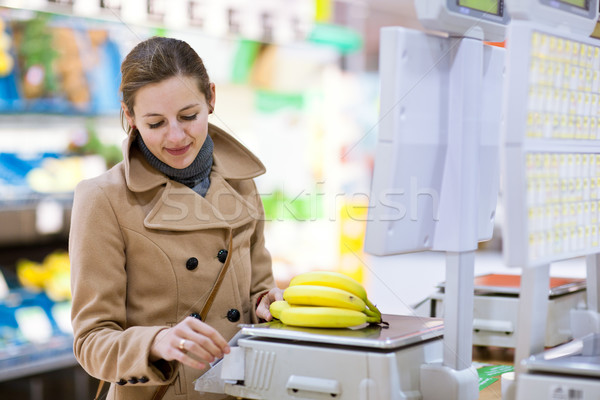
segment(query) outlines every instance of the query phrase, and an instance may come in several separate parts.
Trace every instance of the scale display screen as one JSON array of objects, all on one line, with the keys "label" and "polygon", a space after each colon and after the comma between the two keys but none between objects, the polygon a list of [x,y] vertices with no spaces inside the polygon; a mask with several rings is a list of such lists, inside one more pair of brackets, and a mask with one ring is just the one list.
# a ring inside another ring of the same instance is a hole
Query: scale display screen
[{"label": "scale display screen", "polygon": [[[497,15],[501,15],[502,9],[500,5],[500,0],[458,0],[457,4],[462,7],[464,7],[488,13]],[[567,2],[571,2],[575,3],[578,0],[567,0]]]},{"label": "scale display screen", "polygon": [[[538,0],[540,4],[565,13],[573,14],[578,16],[595,20],[596,12],[598,11],[594,7],[598,7],[597,3],[591,0]],[[545,20],[542,17],[541,20]]]},{"label": "scale display screen", "polygon": [[453,37],[469,37],[494,42],[500,42],[505,40],[507,26],[510,20],[509,14],[505,10],[505,0],[419,0],[414,2],[418,20],[424,28],[446,33]]},{"label": "scale display screen", "polygon": [[587,0],[559,0],[560,2],[576,6],[577,7],[583,8],[586,9],[588,8]]}]

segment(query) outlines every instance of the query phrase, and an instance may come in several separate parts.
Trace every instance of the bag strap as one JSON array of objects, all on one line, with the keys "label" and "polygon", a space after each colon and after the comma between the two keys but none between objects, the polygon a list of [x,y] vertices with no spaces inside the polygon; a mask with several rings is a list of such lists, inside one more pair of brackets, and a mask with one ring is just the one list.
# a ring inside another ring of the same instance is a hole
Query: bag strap
[{"label": "bag strap", "polygon": [[96,394],[94,398],[94,400],[98,400],[100,399],[100,395],[102,390],[105,383],[105,381],[104,380],[100,380],[98,386]]},{"label": "bag strap", "polygon": [[157,388],[152,399],[153,400],[161,400],[165,394],[167,390],[170,385],[162,385],[158,387]]},{"label": "bag strap", "polygon": [[[201,321],[205,321],[208,313],[213,303],[217,293],[228,269],[232,256],[232,239],[233,233],[231,230],[230,232],[228,248],[228,254],[226,260],[221,269],[205,303],[200,313]],[[161,400],[165,394],[169,386],[168,384],[157,387],[152,400]]]},{"label": "bag strap", "polygon": [[205,321],[208,313],[213,303],[219,288],[223,280],[229,266],[232,256],[232,231],[230,231],[229,241],[228,248],[228,255],[225,262],[220,271],[218,276],[202,309],[200,313],[201,320]]}]

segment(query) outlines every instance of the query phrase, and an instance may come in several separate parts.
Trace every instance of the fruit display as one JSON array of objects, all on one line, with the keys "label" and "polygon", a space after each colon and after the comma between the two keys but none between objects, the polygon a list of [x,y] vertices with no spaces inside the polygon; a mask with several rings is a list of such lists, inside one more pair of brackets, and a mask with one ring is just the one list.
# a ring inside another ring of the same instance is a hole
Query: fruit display
[{"label": "fruit display", "polygon": [[20,71],[22,90],[23,96],[27,99],[44,98],[52,95],[57,91],[59,84],[53,65],[58,55],[53,44],[53,39],[50,26],[51,15],[44,13],[37,13],[32,19],[23,21],[17,24],[13,24],[13,32],[16,52],[18,56],[18,66]]},{"label": "fruit display", "polygon": [[49,298],[54,301],[61,301],[71,299],[70,284],[70,263],[68,253],[64,251],[56,251],[45,257],[42,263],[38,263],[30,260],[24,259],[18,261],[16,268],[19,281],[23,287],[36,291],[44,291]]},{"label": "fruit display", "polygon": [[[95,115],[104,114],[114,116],[120,109],[118,98],[114,94],[118,92],[119,76],[119,69],[122,58],[118,43],[111,35],[109,29],[93,26],[88,27],[74,19],[68,19],[51,13],[34,12],[0,21],[0,101],[10,100],[0,108],[0,113],[5,112],[51,113],[81,115]],[[9,78],[11,91],[9,96],[5,96],[7,81],[2,82],[3,77]]]},{"label": "fruit display", "polygon": [[272,316],[287,325],[304,327],[325,328],[346,328],[367,323],[372,324],[383,323],[381,313],[373,303],[368,299],[366,291],[359,282],[343,274],[332,271],[312,271],[297,275],[290,281],[290,285],[283,293],[284,300],[273,302],[269,308]]},{"label": "fruit display", "polygon": [[34,191],[40,193],[65,193],[72,192],[76,186],[81,180],[99,175],[106,170],[106,161],[100,156],[63,156],[59,158],[49,157],[43,160],[38,167],[34,168],[27,173],[26,177],[26,181],[29,187]]},{"label": "fruit display", "polygon": [[12,39],[5,30],[5,25],[4,21],[0,18],[0,78],[7,76],[12,72],[14,64],[14,60],[12,55],[10,53],[10,49],[12,45]]}]

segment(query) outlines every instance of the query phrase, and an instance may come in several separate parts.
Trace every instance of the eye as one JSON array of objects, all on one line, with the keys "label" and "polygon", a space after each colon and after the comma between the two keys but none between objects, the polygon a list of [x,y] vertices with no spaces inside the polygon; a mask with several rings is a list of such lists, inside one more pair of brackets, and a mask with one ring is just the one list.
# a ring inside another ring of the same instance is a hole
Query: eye
[{"label": "eye", "polygon": [[159,122],[151,124],[148,124],[148,125],[150,129],[154,129],[160,127],[163,123],[163,121],[159,121]]},{"label": "eye", "polygon": [[197,118],[198,113],[196,113],[191,115],[181,116],[182,121],[183,120],[188,121],[196,120]]}]

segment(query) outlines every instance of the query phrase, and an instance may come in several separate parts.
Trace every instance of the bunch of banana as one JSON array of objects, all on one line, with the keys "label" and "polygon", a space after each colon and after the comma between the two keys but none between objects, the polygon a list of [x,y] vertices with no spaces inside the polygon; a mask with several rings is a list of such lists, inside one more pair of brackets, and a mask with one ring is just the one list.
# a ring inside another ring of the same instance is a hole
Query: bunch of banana
[{"label": "bunch of banana", "polygon": [[368,300],[365,288],[357,281],[343,274],[331,271],[314,271],[300,274],[292,279],[289,286],[284,292],[284,301],[275,302],[271,304],[270,310],[273,317],[281,320],[284,324],[296,326],[338,328],[349,327],[367,323],[381,323],[381,312]]},{"label": "bunch of banana", "polygon": [[291,306],[284,300],[280,301],[276,301],[271,303],[270,306],[270,312],[273,317],[277,319],[281,320],[281,312],[285,309],[289,308]]}]

